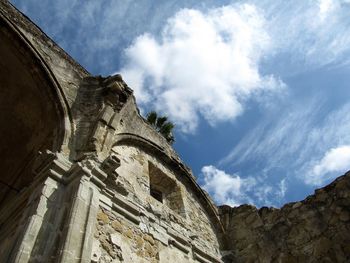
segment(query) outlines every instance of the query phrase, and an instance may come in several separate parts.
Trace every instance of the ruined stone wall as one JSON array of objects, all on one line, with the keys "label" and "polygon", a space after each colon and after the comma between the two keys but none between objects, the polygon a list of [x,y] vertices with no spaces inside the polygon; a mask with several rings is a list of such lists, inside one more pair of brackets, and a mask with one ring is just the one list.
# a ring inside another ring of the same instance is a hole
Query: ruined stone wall
[{"label": "ruined stone wall", "polygon": [[[98,214],[92,258],[93,262],[140,262],[220,262],[221,256],[219,250],[218,236],[208,216],[198,200],[192,193],[191,187],[181,180],[181,175],[176,174],[154,157],[139,148],[130,146],[121,145],[113,147],[113,152],[121,161],[120,167],[116,170],[118,174],[116,184],[117,193],[112,198],[107,195],[102,195],[101,199],[100,210]],[[160,180],[161,190],[165,193],[163,203],[150,195],[150,187],[153,183],[158,184],[153,180]],[[117,208],[113,203],[119,206]]]},{"label": "ruined stone wall", "polygon": [[227,230],[227,243],[232,252],[226,258],[226,262],[296,262],[350,262],[350,172],[325,187],[318,190],[303,201],[287,204],[280,209],[263,207],[259,210],[252,206],[246,204],[236,208],[231,208],[227,206],[220,206],[220,212],[224,225]]},{"label": "ruined stone wall", "polygon": [[[286,205],[280,209],[268,208],[257,209],[253,206],[245,205],[235,208],[224,206],[217,209],[208,195],[199,187],[189,168],[185,166],[172,147],[140,116],[132,92],[119,75],[107,77],[92,76],[68,55],[27,18],[5,0],[0,0],[0,19],[7,29],[21,44],[21,50],[28,52],[47,82],[47,86],[55,89],[54,103],[62,114],[56,125],[64,138],[63,143],[54,148],[45,148],[32,159],[27,173],[20,175],[30,182],[12,198],[8,198],[0,213],[0,262],[67,262],[71,263],[110,262],[221,262],[221,256],[228,262],[350,262],[350,174],[347,174],[303,201]],[[33,110],[33,102],[28,99],[27,108]],[[13,125],[5,125],[12,135]],[[29,90],[22,89],[25,97]],[[47,101],[46,97],[37,103]],[[10,147],[17,147],[7,141]],[[40,85],[41,91],[46,86]]]}]

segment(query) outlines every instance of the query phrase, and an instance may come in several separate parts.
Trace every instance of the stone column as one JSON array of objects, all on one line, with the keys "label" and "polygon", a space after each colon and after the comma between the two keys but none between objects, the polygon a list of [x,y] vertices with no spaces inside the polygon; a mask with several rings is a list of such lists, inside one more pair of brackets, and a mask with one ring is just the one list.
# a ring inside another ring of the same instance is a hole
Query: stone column
[{"label": "stone column", "polygon": [[91,260],[92,243],[98,208],[99,196],[99,190],[95,183],[91,179],[93,176],[92,171],[78,163],[72,169],[70,177],[72,180],[67,187],[70,193],[69,197],[71,201],[71,205],[67,220],[65,223],[64,230],[65,239],[61,250],[59,262],[72,262],[70,263],[79,262],[90,262]]},{"label": "stone column", "polygon": [[30,194],[27,204],[22,216],[20,225],[17,229],[15,244],[10,252],[9,251],[7,262],[27,262],[31,261],[44,262],[48,262],[52,253],[54,253],[55,247],[55,243],[59,234],[59,223],[63,220],[64,210],[61,204],[63,195],[61,180],[62,176],[69,170],[70,163],[63,155],[47,152],[39,157],[34,171],[36,174],[35,180],[28,189],[26,189],[22,195],[26,195],[26,192]]},{"label": "stone column", "polygon": [[100,192],[105,186],[104,182],[107,178],[107,172],[113,177],[115,168],[120,165],[119,160],[112,156],[108,158],[101,164],[89,159],[73,164],[61,154],[48,152],[39,157],[35,167],[36,179],[26,191],[30,193],[26,208],[20,221],[20,225],[17,229],[15,244],[5,258],[5,262],[25,263],[30,262],[50,262],[89,263],[91,259],[92,244],[99,203]]}]

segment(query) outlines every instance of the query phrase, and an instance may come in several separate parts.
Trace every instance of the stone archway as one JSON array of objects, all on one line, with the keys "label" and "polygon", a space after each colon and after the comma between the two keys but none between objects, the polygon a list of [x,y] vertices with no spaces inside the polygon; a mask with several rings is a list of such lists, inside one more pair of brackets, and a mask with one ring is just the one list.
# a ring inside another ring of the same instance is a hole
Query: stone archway
[{"label": "stone archway", "polygon": [[65,131],[64,126],[65,117],[63,107],[60,102],[55,86],[39,58],[32,50],[21,35],[8,23],[4,20],[0,19],[0,130],[0,169],[1,173],[0,178],[0,210],[5,204],[33,181],[34,175],[32,171],[33,163],[39,152],[47,149],[53,151],[59,151],[63,141]]}]

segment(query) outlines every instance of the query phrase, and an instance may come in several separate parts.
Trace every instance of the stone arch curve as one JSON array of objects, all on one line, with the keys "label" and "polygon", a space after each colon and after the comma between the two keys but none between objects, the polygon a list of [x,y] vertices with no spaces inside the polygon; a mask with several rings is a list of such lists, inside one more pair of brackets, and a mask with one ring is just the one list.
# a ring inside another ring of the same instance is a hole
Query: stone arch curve
[{"label": "stone arch curve", "polygon": [[221,222],[219,216],[216,206],[215,206],[207,195],[201,188],[196,181],[194,177],[186,166],[178,160],[178,159],[168,155],[161,147],[151,141],[140,136],[135,134],[129,133],[120,133],[115,136],[115,141],[112,147],[117,146],[132,146],[140,148],[147,153],[155,157],[177,174],[182,175],[184,180],[191,186],[193,192],[207,213],[211,222],[213,225],[216,231],[219,243],[221,248],[224,248],[224,233],[225,231]]},{"label": "stone arch curve", "polygon": [[16,195],[33,181],[34,176],[32,168],[39,151],[69,152],[68,143],[72,128],[72,120],[69,108],[60,86],[53,73],[41,55],[16,25],[0,12],[0,58],[0,81],[2,85],[0,91],[0,108],[1,112],[0,119],[0,156],[2,160],[0,167],[2,173],[0,184],[0,208],[11,198]]}]

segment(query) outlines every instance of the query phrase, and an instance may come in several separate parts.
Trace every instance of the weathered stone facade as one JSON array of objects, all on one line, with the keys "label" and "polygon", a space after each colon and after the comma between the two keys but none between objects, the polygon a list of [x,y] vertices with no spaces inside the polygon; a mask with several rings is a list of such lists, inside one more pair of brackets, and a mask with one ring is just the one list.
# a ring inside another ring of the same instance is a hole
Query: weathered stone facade
[{"label": "weathered stone facade", "polygon": [[200,188],[191,172],[183,163],[166,140],[144,121],[138,111],[132,91],[119,75],[106,77],[92,76],[7,1],[0,0],[0,79],[1,89],[0,104],[2,111],[1,143],[0,232],[0,262],[201,262],[349,262],[350,174],[342,177],[304,201],[285,205],[282,209],[264,208],[258,210],[250,205],[232,208],[226,206],[216,207],[208,195]]}]

